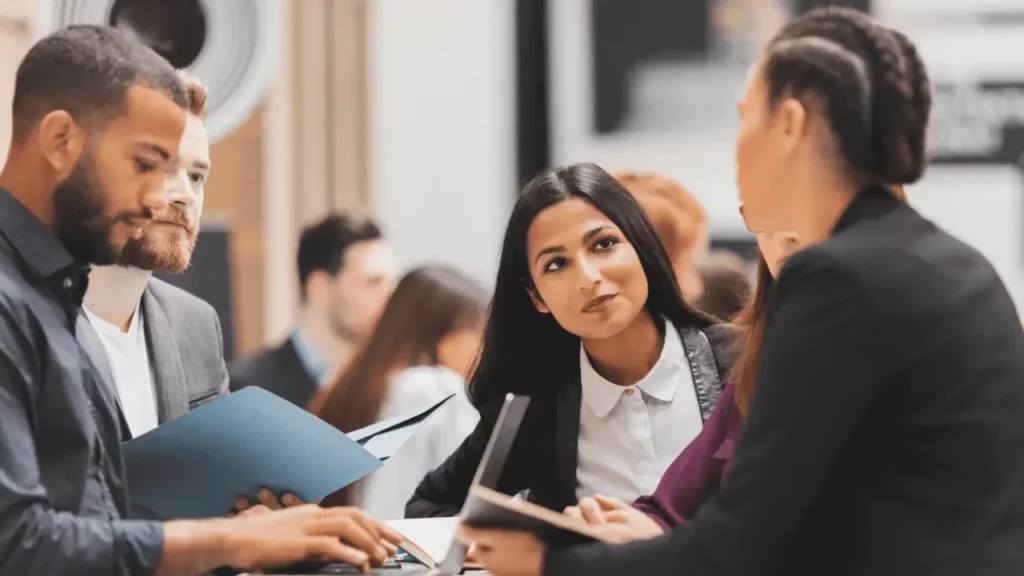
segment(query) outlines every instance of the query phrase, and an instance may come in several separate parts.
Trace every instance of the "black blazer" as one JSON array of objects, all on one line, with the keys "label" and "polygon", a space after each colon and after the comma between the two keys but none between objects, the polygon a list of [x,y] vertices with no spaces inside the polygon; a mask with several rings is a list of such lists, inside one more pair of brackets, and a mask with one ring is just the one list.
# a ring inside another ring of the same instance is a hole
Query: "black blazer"
[{"label": "black blazer", "polygon": [[230,388],[232,392],[248,386],[259,386],[305,409],[319,388],[319,384],[311,376],[302,361],[292,339],[287,337],[278,347],[266,350],[250,358],[234,362],[229,366]]},{"label": "black blazer", "polygon": [[[498,482],[497,489],[509,495],[528,491],[528,500],[557,511],[576,503],[577,481],[576,477],[581,385],[578,371],[573,380],[551,387],[552,393],[532,397],[523,422]],[[406,508],[406,518],[457,516],[463,504],[500,410],[500,403],[480,408],[481,420],[477,427],[449,459],[440,467],[426,476],[414,493]],[[684,328],[679,331],[690,365],[699,404],[704,420],[708,418],[720,394],[732,363],[733,331],[728,326],[720,325],[704,329]]]},{"label": "black blazer", "polygon": [[838,222],[830,240],[793,256],[780,274],[751,407],[729,473],[718,495],[690,522],[661,538],[619,546],[587,546],[547,553],[545,573],[601,575],[639,574],[835,576],[918,575],[967,576],[1024,574],[1024,335],[1013,301],[991,265],[973,249],[943,231],[877,186],[862,191]]}]

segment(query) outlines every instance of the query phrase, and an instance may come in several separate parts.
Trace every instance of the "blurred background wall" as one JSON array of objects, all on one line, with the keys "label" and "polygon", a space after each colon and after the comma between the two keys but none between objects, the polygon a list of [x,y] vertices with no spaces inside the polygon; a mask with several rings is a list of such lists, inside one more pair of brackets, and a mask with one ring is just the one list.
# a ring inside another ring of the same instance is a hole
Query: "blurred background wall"
[{"label": "blurred background wall", "polygon": [[[656,170],[676,178],[701,199],[709,211],[715,244],[748,251],[751,240],[738,217],[731,152],[736,126],[734,102],[760,41],[790,14],[827,2],[820,0],[62,0],[2,0],[0,6],[0,149],[6,149],[13,75],[19,58],[38,35],[70,21],[110,22],[113,13],[166,14],[149,22],[128,21],[144,35],[172,42],[200,16],[204,23],[200,54],[186,64],[215,89],[218,134],[203,237],[193,270],[175,280],[213,302],[230,332],[229,352],[245,353],[286,334],[294,318],[297,301],[294,254],[300,227],[334,209],[366,209],[380,220],[405,265],[444,260],[491,284],[505,218],[522,180],[546,165],[588,160],[612,169]],[[1024,27],[1024,0],[838,0],[831,2],[858,6],[905,30],[919,45],[936,83],[931,170],[909,193],[913,205],[989,255],[1019,302],[1024,302],[1024,211],[1020,176],[1024,142],[1024,55],[1018,48]],[[184,47],[195,39],[178,38]]]}]

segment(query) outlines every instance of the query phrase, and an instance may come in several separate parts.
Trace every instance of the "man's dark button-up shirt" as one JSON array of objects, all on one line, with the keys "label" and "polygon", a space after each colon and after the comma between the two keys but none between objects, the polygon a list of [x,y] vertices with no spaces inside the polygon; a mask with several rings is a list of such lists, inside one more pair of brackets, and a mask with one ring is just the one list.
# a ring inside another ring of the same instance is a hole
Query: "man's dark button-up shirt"
[{"label": "man's dark button-up shirt", "polygon": [[153,574],[159,561],[163,543],[163,526],[156,522],[128,520],[128,497],[120,445],[121,441],[115,390],[79,343],[76,334],[89,327],[81,322],[80,307],[87,283],[88,267],[75,262],[63,244],[25,207],[5,190],[0,189],[0,574],[100,576]]}]

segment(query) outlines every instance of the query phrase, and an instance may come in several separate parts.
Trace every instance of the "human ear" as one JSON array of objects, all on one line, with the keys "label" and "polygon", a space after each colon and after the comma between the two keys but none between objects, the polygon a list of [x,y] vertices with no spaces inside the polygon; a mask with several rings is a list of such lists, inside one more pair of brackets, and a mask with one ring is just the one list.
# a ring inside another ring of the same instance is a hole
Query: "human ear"
[{"label": "human ear", "polygon": [[39,123],[37,141],[43,156],[47,161],[57,177],[57,181],[63,181],[72,173],[81,155],[85,145],[86,135],[84,131],[66,110],[56,110],[45,115]]},{"label": "human ear", "polygon": [[807,131],[808,116],[807,110],[801,102],[794,98],[787,98],[778,105],[775,114],[775,123],[782,140],[786,153],[792,153],[799,145]]}]

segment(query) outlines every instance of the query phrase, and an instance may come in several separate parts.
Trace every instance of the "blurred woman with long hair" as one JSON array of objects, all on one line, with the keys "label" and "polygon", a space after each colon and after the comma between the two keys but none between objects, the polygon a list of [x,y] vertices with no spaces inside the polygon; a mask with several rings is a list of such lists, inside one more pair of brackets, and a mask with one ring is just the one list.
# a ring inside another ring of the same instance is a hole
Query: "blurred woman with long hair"
[{"label": "blurred woman with long hair", "polygon": [[510,216],[500,256],[495,292],[488,318],[480,360],[470,380],[471,397],[481,413],[481,423],[446,463],[425,478],[407,507],[407,516],[453,516],[459,513],[507,392],[531,396],[531,404],[496,488],[508,494],[527,492],[529,500],[558,511],[587,494],[602,493],[630,499],[652,491],[664,470],[700,431],[718,398],[730,363],[731,332],[684,302],[668,256],[640,205],[610,174],[590,163],[542,172],[526,185]]},{"label": "blurred woman with long hair", "polygon": [[479,346],[487,299],[485,290],[461,272],[445,266],[425,266],[411,270],[401,279],[386,305],[372,336],[337,380],[315,396],[310,406],[310,412],[346,433],[436,402],[452,393],[456,395],[426,422],[376,474],[351,488],[328,498],[324,505],[357,505],[376,517],[385,519],[402,518],[405,502],[425,474],[443,462],[475,427],[480,417],[467,399],[465,382]]}]

